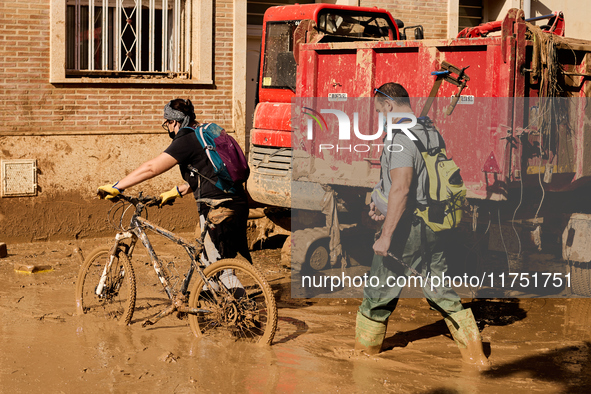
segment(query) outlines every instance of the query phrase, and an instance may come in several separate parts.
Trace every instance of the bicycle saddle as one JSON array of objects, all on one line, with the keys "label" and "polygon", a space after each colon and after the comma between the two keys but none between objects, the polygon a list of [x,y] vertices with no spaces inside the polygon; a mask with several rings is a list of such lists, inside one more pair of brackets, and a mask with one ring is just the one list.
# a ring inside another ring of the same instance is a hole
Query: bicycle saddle
[{"label": "bicycle saddle", "polygon": [[232,198],[219,199],[219,200],[208,198],[201,198],[196,200],[197,203],[203,203],[207,205],[212,208],[214,208],[223,203],[232,200]]}]

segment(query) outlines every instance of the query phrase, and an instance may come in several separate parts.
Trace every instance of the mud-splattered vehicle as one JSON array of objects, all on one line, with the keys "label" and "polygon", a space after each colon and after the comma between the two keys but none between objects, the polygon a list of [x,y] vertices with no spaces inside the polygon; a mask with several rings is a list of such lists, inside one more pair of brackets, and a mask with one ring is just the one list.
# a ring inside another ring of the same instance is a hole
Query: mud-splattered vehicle
[{"label": "mud-splattered vehicle", "polygon": [[[504,253],[512,271],[525,270],[524,250],[563,256],[562,268],[574,293],[591,295],[591,250],[586,183],[591,175],[591,132],[587,98],[591,95],[591,41],[564,38],[564,20],[560,12],[549,16],[549,23],[541,28],[527,22],[521,10],[511,9],[503,20],[475,30],[462,32],[458,38],[449,40],[423,40],[421,26],[406,27],[383,9],[318,4],[271,7],[265,14],[259,78],[258,101],[250,134],[250,163],[252,172],[248,185],[249,194],[258,202],[292,210],[292,265],[321,269],[340,260],[343,230],[361,221],[367,194],[379,179],[379,149],[354,149],[362,141],[357,134],[344,146],[334,147],[338,124],[336,117],[325,115],[331,122],[312,123],[314,138],[303,141],[298,137],[311,121],[311,114],[303,117],[301,109],[310,99],[333,105],[350,102],[355,98],[372,97],[375,89],[387,82],[397,81],[407,88],[418,114],[430,96],[436,96],[429,113],[446,141],[447,150],[461,168],[469,202],[464,217],[465,228],[490,250]],[[377,115],[368,115],[363,126],[376,131]],[[465,254],[479,254],[480,245],[471,245]],[[449,81],[433,90],[434,83],[443,78]],[[406,32],[416,39],[406,40]],[[332,144],[334,149],[321,149]]]}]

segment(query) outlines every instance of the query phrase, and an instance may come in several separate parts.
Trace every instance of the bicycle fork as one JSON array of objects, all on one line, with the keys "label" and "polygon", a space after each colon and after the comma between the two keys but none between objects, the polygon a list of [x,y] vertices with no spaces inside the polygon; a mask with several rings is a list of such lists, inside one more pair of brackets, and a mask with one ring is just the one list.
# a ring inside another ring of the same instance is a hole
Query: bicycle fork
[{"label": "bicycle fork", "polygon": [[[115,237],[116,241],[109,253],[109,259],[103,270],[99,283],[95,291],[96,296],[100,296],[102,294],[107,280],[108,272],[110,272],[111,268],[116,256],[117,252],[122,240],[125,239],[132,238],[133,234],[129,232],[124,232],[122,233],[118,233]],[[125,270],[122,268],[119,274],[121,280],[125,277]],[[136,241],[132,241],[128,252],[130,255]]]}]

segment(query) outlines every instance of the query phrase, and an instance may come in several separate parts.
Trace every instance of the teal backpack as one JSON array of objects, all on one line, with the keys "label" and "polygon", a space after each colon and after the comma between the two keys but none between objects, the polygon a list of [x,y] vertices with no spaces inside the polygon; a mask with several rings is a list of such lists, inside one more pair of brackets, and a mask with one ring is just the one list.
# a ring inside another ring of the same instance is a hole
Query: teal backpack
[{"label": "teal backpack", "polygon": [[199,142],[204,149],[213,167],[217,178],[217,182],[205,176],[193,169],[197,173],[220,189],[228,193],[236,193],[234,186],[238,183],[244,183],[248,178],[250,171],[247,161],[242,150],[234,138],[227,134],[226,131],[215,123],[206,123],[198,126],[194,131]]}]

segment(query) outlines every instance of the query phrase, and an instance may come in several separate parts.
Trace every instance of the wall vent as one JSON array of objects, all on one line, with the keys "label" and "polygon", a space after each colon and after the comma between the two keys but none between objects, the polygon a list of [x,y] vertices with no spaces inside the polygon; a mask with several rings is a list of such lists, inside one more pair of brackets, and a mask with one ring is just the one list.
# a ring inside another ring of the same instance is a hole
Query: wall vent
[{"label": "wall vent", "polygon": [[33,196],[37,195],[37,173],[36,160],[32,159],[24,159],[20,160],[1,160],[1,167],[2,197],[22,196]]}]

